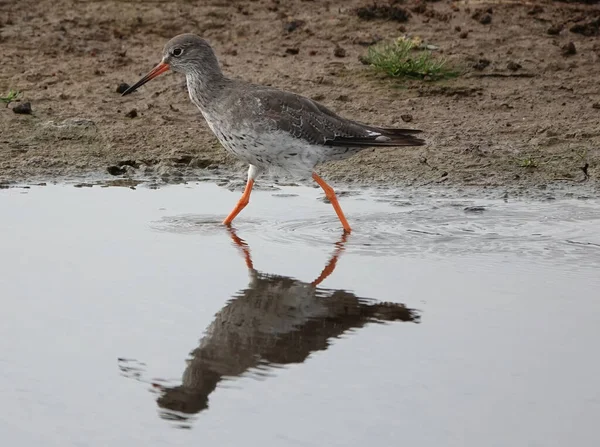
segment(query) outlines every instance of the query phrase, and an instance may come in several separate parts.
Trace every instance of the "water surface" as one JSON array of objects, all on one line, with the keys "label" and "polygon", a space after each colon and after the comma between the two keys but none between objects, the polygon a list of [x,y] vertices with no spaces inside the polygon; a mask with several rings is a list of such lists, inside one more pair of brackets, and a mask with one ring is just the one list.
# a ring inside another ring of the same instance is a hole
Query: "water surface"
[{"label": "water surface", "polygon": [[355,232],[345,239],[330,205],[323,203],[318,189],[296,187],[256,191],[231,232],[219,225],[240,194],[205,183],[157,189],[42,187],[0,190],[0,286],[3,308],[0,318],[0,432],[3,444],[23,446],[187,445],[384,446],[401,444],[431,446],[596,446],[600,440],[596,424],[600,416],[600,363],[597,353],[600,330],[600,200],[521,202],[420,197],[393,191],[357,190],[340,201]]}]

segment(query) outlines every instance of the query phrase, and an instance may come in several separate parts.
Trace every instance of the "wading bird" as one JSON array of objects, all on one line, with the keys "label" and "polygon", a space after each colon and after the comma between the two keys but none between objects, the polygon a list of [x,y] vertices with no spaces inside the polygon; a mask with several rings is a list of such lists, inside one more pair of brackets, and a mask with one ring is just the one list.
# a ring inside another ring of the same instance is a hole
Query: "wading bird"
[{"label": "wading bird", "polygon": [[294,93],[229,78],[222,73],[216,55],[207,41],[194,34],[182,34],[171,39],[163,49],[162,61],[145,76],[122,94],[127,95],[154,78],[170,69],[185,75],[190,99],[200,110],[209,126],[225,149],[249,165],[247,183],[241,199],[222,223],[229,225],[249,202],[251,191],[257,176],[266,169],[277,168],[294,175],[310,175],[320,185],[333,207],[345,231],[351,231],[334,191],[314,170],[316,166],[324,162],[345,159],[367,148],[398,146],[423,146],[424,141],[414,136],[422,131],[413,129],[388,128],[369,125],[341,117],[320,103]]}]

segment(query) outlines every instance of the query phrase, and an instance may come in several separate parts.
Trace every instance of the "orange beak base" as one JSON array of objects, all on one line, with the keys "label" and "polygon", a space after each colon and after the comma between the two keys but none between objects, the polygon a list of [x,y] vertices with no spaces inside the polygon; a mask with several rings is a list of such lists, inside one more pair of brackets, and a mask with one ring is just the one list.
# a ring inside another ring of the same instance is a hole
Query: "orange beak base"
[{"label": "orange beak base", "polygon": [[127,89],[122,95],[123,96],[130,94],[149,81],[163,73],[169,70],[169,65],[165,63],[161,62],[152,70],[135,84]]}]

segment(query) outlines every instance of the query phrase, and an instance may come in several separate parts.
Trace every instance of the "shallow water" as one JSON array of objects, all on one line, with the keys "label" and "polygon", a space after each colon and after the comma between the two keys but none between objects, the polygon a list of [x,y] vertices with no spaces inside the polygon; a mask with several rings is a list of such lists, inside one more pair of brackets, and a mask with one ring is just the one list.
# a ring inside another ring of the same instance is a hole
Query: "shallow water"
[{"label": "shallow water", "polygon": [[219,224],[240,195],[207,183],[158,189],[43,187],[0,190],[0,286],[3,308],[0,318],[0,439],[9,446],[203,445],[354,446],[418,445],[423,446],[598,446],[597,422],[600,417],[600,361],[597,353],[600,329],[600,200],[519,202],[410,196],[396,191],[355,191],[340,200],[354,231],[345,241],[330,205],[323,203],[318,189],[295,187],[256,192],[231,233]]}]

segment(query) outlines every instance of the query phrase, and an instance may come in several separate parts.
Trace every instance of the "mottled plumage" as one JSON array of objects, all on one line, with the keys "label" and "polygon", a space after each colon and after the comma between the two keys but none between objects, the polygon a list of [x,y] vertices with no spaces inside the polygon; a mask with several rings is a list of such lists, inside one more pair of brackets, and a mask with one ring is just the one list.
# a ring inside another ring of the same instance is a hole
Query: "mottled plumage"
[{"label": "mottled plumage", "polygon": [[315,167],[326,161],[346,159],[366,148],[423,145],[425,141],[415,136],[421,130],[379,127],[344,118],[316,101],[293,93],[229,78],[222,73],[213,50],[205,40],[193,34],[182,34],[169,41],[164,48],[162,63],[123,94],[128,94],[158,75],[169,69],[185,74],[190,98],[202,113],[209,126],[226,150],[250,165],[247,187],[237,206],[225,220],[228,225],[247,204],[254,181],[261,171],[271,168],[276,168],[293,174],[311,175],[325,191],[346,231],[351,231],[333,191],[314,171]]}]

